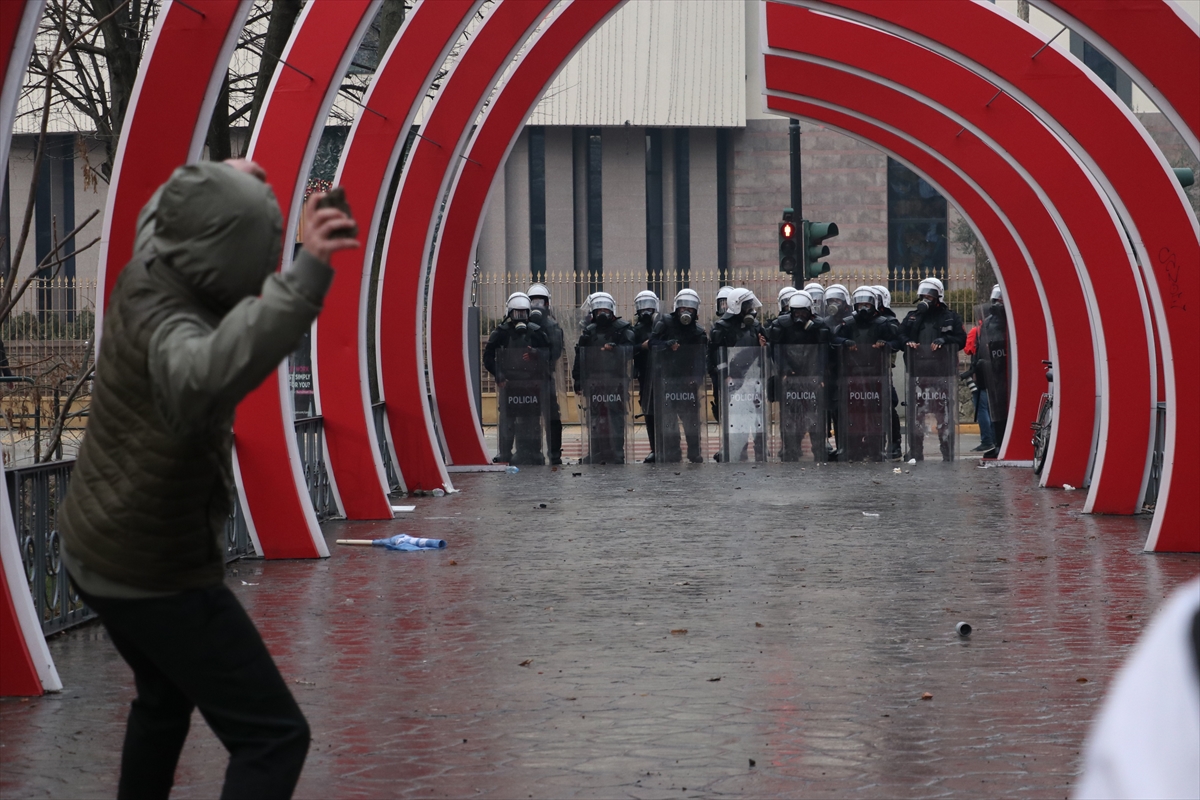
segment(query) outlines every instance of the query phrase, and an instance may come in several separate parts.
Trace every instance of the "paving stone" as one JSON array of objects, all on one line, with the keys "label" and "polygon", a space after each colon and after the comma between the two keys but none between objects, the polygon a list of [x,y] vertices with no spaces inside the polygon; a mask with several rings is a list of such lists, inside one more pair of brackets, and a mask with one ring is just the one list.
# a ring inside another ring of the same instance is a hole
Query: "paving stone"
[{"label": "paving stone", "polygon": [[[313,742],[297,797],[847,797],[1067,796],[1076,777],[1083,737],[1112,676],[1155,608],[1172,588],[1200,571],[1195,556],[1143,554],[1149,519],[1084,516],[1084,494],[1039,489],[1027,469],[981,469],[966,461],[918,465],[897,476],[890,465],[733,465],[524,468],[518,473],[456,474],[460,494],[412,499],[418,510],[392,522],[329,523],[330,560],[237,563],[227,580],[254,618],[312,726]],[[0,701],[0,793],[4,798],[113,796],[125,717],[133,693],[131,675],[96,624],[53,637],[50,646],[67,689],[42,699]],[[178,770],[175,798],[218,795],[227,755],[197,715]],[[333,538],[378,538],[400,532],[448,539],[444,551],[412,553],[335,546]],[[974,625],[969,639],[954,633],[959,619]]]}]

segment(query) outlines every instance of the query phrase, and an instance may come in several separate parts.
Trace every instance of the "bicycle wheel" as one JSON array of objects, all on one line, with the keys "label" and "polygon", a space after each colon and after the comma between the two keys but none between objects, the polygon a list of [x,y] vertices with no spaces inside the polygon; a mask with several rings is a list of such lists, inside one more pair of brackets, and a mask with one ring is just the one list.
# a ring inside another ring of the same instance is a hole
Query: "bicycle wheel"
[{"label": "bicycle wheel", "polygon": [[1033,469],[1036,475],[1040,475],[1044,468],[1050,440],[1052,403],[1048,400],[1044,405],[1038,420],[1037,428],[1034,439]]}]

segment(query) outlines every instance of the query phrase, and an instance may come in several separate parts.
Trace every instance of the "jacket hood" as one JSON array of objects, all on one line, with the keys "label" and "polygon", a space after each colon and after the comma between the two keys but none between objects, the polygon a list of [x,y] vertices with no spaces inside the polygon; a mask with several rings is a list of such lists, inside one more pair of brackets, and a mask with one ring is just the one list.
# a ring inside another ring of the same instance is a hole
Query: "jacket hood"
[{"label": "jacket hood", "polygon": [[159,262],[201,302],[222,315],[243,299],[260,293],[263,282],[275,270],[281,253],[282,217],[278,203],[270,186],[257,178],[218,162],[199,162],[178,168],[156,194],[157,208],[153,210],[154,226],[150,242]]}]

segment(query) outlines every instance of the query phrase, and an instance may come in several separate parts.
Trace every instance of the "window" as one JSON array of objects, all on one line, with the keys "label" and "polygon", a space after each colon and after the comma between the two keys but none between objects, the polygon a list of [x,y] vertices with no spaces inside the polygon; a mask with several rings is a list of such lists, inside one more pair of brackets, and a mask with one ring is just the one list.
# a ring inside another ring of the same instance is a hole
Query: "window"
[{"label": "window", "polygon": [[528,128],[528,151],[530,222],[530,258],[531,280],[537,282],[545,280],[546,264],[546,186],[545,163],[545,127],[537,126]]},{"label": "window", "polygon": [[932,276],[945,280],[947,269],[947,202],[932,185],[900,163],[889,158],[887,172],[889,290],[896,293],[913,292],[923,278]]}]

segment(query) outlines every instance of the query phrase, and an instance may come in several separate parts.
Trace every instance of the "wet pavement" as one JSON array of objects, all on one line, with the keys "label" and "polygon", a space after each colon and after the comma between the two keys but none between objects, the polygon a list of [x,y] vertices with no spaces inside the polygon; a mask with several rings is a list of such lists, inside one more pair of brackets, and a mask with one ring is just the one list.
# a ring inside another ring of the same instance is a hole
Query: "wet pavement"
[{"label": "wet pavement", "polygon": [[[1083,516],[1084,492],[1038,490],[1029,469],[981,469],[964,461],[911,466],[779,464],[524,468],[518,473],[456,474],[460,495],[412,498],[418,510],[393,522],[328,524],[332,558],[317,562],[240,562],[227,579],[254,618],[311,723],[314,739],[297,797],[331,797],[1067,797],[1077,776],[1082,739],[1112,676],[1157,604],[1175,586],[1200,572],[1196,556],[1142,554],[1149,519]],[[0,794],[4,797],[112,797],[132,680],[99,626],[90,624],[53,639],[50,646],[67,689],[45,699],[0,701]],[[175,797],[216,797],[227,758],[198,715],[179,767]],[[412,553],[333,546],[334,537],[375,538],[399,532],[446,538],[447,550]],[[968,640],[953,631],[960,619],[975,627]]]}]

